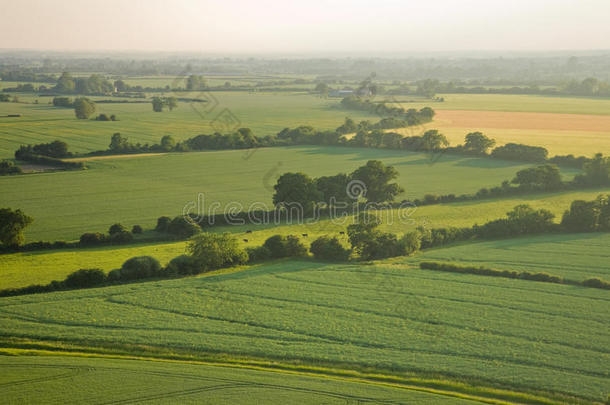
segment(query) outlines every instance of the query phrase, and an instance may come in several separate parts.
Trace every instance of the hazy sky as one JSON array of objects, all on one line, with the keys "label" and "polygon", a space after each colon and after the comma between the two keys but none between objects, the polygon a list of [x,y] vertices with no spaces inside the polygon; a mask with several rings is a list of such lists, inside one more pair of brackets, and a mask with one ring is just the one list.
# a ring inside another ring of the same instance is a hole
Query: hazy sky
[{"label": "hazy sky", "polygon": [[71,50],[91,50],[196,51],[222,53],[247,53],[369,52],[479,50],[553,50],[610,49],[610,0],[465,0],[339,1],[307,0],[303,1],[277,0],[240,1],[226,0],[122,0],[86,1],[74,0],[0,0],[0,48]]}]

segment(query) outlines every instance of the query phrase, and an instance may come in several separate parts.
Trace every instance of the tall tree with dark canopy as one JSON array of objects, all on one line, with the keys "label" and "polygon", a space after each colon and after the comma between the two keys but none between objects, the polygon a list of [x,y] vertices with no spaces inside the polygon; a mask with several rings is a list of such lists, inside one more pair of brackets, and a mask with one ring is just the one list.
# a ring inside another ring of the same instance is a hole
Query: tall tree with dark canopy
[{"label": "tall tree with dark canopy", "polygon": [[0,241],[4,246],[13,247],[21,245],[25,240],[23,232],[26,227],[33,222],[33,218],[27,215],[18,209],[13,211],[11,208],[2,208],[0,211]]},{"label": "tall tree with dark canopy", "polygon": [[283,206],[289,209],[295,207],[299,209],[303,215],[307,215],[313,212],[316,203],[320,201],[322,197],[321,193],[317,189],[313,179],[302,173],[284,173],[278,180],[274,187],[275,191],[273,198],[273,203],[277,206]]},{"label": "tall tree with dark canopy", "polygon": [[393,166],[385,166],[381,161],[375,160],[369,160],[367,164],[355,170],[351,175],[351,179],[360,181],[366,186],[366,192],[364,196],[369,202],[382,202],[391,201],[399,194],[404,191],[397,183],[389,183],[398,177],[398,172]]}]

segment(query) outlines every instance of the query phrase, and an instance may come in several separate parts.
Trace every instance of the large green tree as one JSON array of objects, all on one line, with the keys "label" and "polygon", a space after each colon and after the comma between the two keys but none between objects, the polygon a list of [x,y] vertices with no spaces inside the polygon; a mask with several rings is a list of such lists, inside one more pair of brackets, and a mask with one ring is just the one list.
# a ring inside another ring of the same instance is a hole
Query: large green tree
[{"label": "large green tree", "polygon": [[274,187],[275,193],[273,196],[273,203],[277,206],[283,206],[289,209],[298,209],[302,215],[307,215],[312,212],[317,202],[321,202],[322,195],[318,190],[313,179],[302,173],[284,173],[278,180]]},{"label": "large green tree", "polygon": [[496,141],[486,136],[480,132],[472,132],[466,135],[465,140],[464,148],[469,152],[476,154],[487,154],[487,151],[495,145]]},{"label": "large green tree", "polygon": [[96,108],[94,103],[90,100],[86,98],[77,98],[74,102],[75,115],[79,119],[87,119],[95,112]]},{"label": "large green tree", "polygon": [[12,247],[21,245],[25,240],[23,232],[26,227],[33,222],[33,218],[27,215],[20,210],[13,210],[9,208],[0,208],[0,241],[3,245]]},{"label": "large green tree", "polygon": [[364,196],[369,202],[382,202],[391,201],[399,194],[404,191],[397,183],[389,183],[398,177],[398,172],[393,166],[385,166],[381,161],[375,160],[369,160],[367,164],[355,170],[351,175],[351,179],[359,181],[363,184],[366,189]]}]

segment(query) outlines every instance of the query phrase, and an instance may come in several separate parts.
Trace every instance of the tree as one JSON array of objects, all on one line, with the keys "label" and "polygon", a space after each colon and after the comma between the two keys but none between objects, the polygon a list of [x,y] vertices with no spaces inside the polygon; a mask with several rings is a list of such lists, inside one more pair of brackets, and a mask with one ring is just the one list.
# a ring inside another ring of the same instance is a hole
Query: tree
[{"label": "tree", "polygon": [[421,144],[420,149],[426,151],[436,151],[449,145],[447,138],[437,130],[428,130],[422,135],[421,140]]},{"label": "tree", "polygon": [[121,232],[128,232],[128,230],[126,227],[119,223],[115,223],[110,227],[108,232],[110,236]]},{"label": "tree", "polygon": [[302,243],[297,236],[291,235],[286,236],[280,235],[273,235],[264,242],[263,246],[269,253],[270,258],[296,257],[307,256],[307,248]]},{"label": "tree", "polygon": [[351,174],[350,179],[359,181],[364,185],[366,193],[363,195],[369,202],[380,202],[391,201],[399,194],[405,190],[397,184],[389,182],[398,177],[398,172],[393,166],[385,166],[381,161],[375,160],[369,160],[367,164],[357,169]]},{"label": "tree", "polygon": [[114,133],[111,138],[111,141],[109,145],[109,149],[114,152],[122,152],[128,150],[129,146],[129,144],[127,138],[121,137],[123,136],[119,133]]},{"label": "tree", "polygon": [[610,157],[604,157],[602,153],[597,153],[592,160],[583,165],[584,175],[580,175],[576,177],[576,181],[592,185],[603,185],[610,184]]},{"label": "tree", "polygon": [[150,256],[139,256],[131,258],[124,262],[118,274],[119,280],[132,280],[148,278],[158,276],[161,270],[161,266],[158,260]]},{"label": "tree", "polygon": [[489,138],[480,132],[472,132],[467,134],[465,138],[465,143],[464,147],[466,151],[476,154],[484,155],[487,154],[488,149],[492,148],[497,142],[493,139]]},{"label": "tree", "polygon": [[172,136],[170,135],[166,135],[161,138],[161,147],[163,151],[168,152],[174,149],[176,142]]},{"label": "tree", "polygon": [[155,229],[156,232],[167,232],[170,224],[172,220],[171,218],[166,216],[162,216],[157,219],[157,223]]},{"label": "tree", "polygon": [[555,190],[562,187],[562,181],[560,172],[557,166],[553,164],[547,164],[518,171],[515,177],[511,182],[524,188],[536,190]]},{"label": "tree", "polygon": [[329,90],[329,86],[325,83],[318,83],[315,87],[315,92],[326,95],[327,94]]},{"label": "tree", "polygon": [[165,104],[162,98],[157,96],[155,97],[153,97],[152,102],[153,111],[156,112],[162,112],[165,105]]},{"label": "tree", "polygon": [[87,119],[95,112],[96,108],[93,102],[86,98],[77,98],[74,102],[74,106],[75,114],[78,119]]},{"label": "tree", "polygon": [[0,175],[20,174],[22,171],[20,167],[16,165],[13,161],[7,160],[0,160]]},{"label": "tree", "polygon": [[331,238],[327,236],[322,236],[311,243],[310,250],[316,259],[336,261],[343,261],[347,260],[350,254],[350,250],[345,248],[336,237]]},{"label": "tree", "polygon": [[205,232],[197,235],[190,239],[187,250],[193,259],[197,267],[204,271],[219,268],[247,263],[248,257],[244,249],[240,247],[237,238],[229,233],[209,233]]},{"label": "tree", "polygon": [[273,196],[273,203],[279,207],[283,206],[287,209],[295,208],[299,211],[298,214],[301,218],[305,215],[311,214],[316,204],[322,198],[321,194],[317,189],[313,180],[308,176],[302,173],[284,173],[278,180],[274,187],[275,193]]},{"label": "tree", "polygon": [[172,235],[179,239],[183,239],[188,238],[201,232],[201,227],[193,221],[182,216],[177,216],[170,222],[167,228],[167,232]]},{"label": "tree", "polygon": [[571,232],[588,232],[595,231],[598,227],[600,216],[600,208],[596,201],[590,201],[576,200],[571,203],[570,208],[563,215],[561,225]]},{"label": "tree", "polygon": [[176,97],[169,97],[165,99],[164,100],[165,105],[167,105],[168,109],[171,111],[178,106],[178,101]]},{"label": "tree", "polygon": [[347,194],[347,189],[349,181],[349,175],[341,173],[334,176],[324,176],[320,177],[315,180],[315,185],[317,189],[321,194],[322,201],[329,205],[334,201],[336,203],[348,202],[349,198]]},{"label": "tree", "polygon": [[205,88],[206,84],[206,82],[203,76],[201,75],[191,74],[186,80],[186,89],[189,90],[199,90]]},{"label": "tree", "polygon": [[56,92],[63,93],[73,93],[75,89],[75,84],[74,80],[69,72],[63,72],[57,81],[57,83],[54,89]]},{"label": "tree", "polygon": [[346,117],[345,120],[344,124],[337,128],[336,132],[340,134],[347,134],[356,132],[358,130],[358,126],[354,120],[349,117]]},{"label": "tree", "polygon": [[87,288],[97,286],[104,283],[106,280],[106,274],[100,269],[81,269],[68,275],[64,281],[65,286],[69,288]]},{"label": "tree", "polygon": [[33,222],[33,218],[23,213],[20,209],[14,210],[7,208],[0,208],[0,241],[4,246],[13,247],[21,245],[25,239],[23,233],[24,229]]}]

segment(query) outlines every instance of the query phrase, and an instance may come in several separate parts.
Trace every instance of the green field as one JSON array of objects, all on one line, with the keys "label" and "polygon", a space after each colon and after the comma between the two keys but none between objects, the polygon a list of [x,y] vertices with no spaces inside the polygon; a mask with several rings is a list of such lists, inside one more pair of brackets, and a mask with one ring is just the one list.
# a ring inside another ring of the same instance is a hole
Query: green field
[{"label": "green field", "polygon": [[594,277],[610,280],[610,233],[584,234],[571,234],[549,235],[502,240],[463,244],[458,246],[430,250],[419,254],[412,258],[406,259],[407,263],[417,263],[421,261],[436,261],[456,263],[462,265],[471,265],[487,267],[502,270],[537,272],[544,272],[561,276],[567,279],[579,281]]},{"label": "green field", "polygon": [[4,346],[16,345],[15,338],[52,343],[60,340],[63,344],[134,353],[153,351],[161,355],[217,356],[226,353],[232,358],[262,358],[287,363],[339,365],[343,368],[378,370],[398,375],[415,372],[419,375],[442,376],[511,388],[521,391],[548,391],[576,395],[593,400],[605,400],[610,382],[608,371],[610,336],[605,322],[609,300],[606,290],[420,270],[403,264],[351,265],[330,265],[307,261],[280,261],[220,275],[133,284],[104,288],[6,298],[0,301],[0,328],[7,339]]},{"label": "green field", "polygon": [[[529,112],[575,114],[610,115],[610,99],[577,97],[558,97],[530,95],[474,94],[439,94],[436,96],[444,98],[444,102],[427,103],[432,109],[497,111],[518,112]],[[395,101],[406,108],[419,108],[425,104],[420,102],[413,103],[401,102],[409,100],[409,96],[395,96]]]},{"label": "green field", "polygon": [[[32,284],[47,283],[65,278],[69,273],[82,268],[100,268],[107,271],[117,268],[128,258],[143,255],[152,255],[164,265],[173,258],[184,253],[186,242],[168,242],[122,246],[109,246],[94,248],[82,248],[26,252],[0,255],[0,289],[24,287]],[[578,199],[591,200],[601,193],[610,193],[610,188],[591,191],[533,195],[523,197],[487,200],[426,206],[405,210],[384,211],[379,217],[383,222],[381,229],[399,234],[413,230],[418,226],[433,228],[452,226],[471,226],[476,223],[480,224],[503,216],[516,205],[529,204],[534,207],[548,209],[556,215],[558,220],[572,201]],[[339,234],[352,221],[351,217],[343,221],[322,220],[311,224],[255,225],[239,225],[211,228],[216,232],[235,232],[239,238],[249,240],[241,243],[245,247],[262,245],[265,239],[275,234],[308,234],[302,240],[306,245],[321,235],[335,235],[347,245],[347,237]],[[484,243],[446,249],[449,253],[454,250],[466,254],[461,260],[467,261],[479,246],[487,246]],[[589,257],[584,255],[577,261],[578,249],[586,246],[577,245],[574,260],[564,264],[562,272],[568,271],[569,266],[576,264],[585,267]],[[430,251],[416,258],[434,259],[438,253],[440,260],[445,249]],[[521,239],[489,242],[490,246],[506,244],[519,246]],[[547,257],[542,255],[533,257],[539,264],[530,263],[533,271],[537,267],[543,267]],[[603,253],[598,252],[595,257],[598,268],[606,266]],[[449,256],[454,260],[461,258],[457,253]],[[544,235],[541,239],[549,238],[554,241],[555,236]],[[535,270],[555,273],[555,269],[539,270]],[[550,244],[554,247],[563,248],[562,244]],[[591,277],[597,274],[593,268],[590,272]],[[246,229],[251,229],[253,233],[245,234]],[[598,243],[589,248],[597,249]],[[568,239],[576,237],[572,235],[564,237]],[[564,236],[558,236],[559,240]]]},{"label": "green field", "polygon": [[[151,229],[160,215],[181,215],[184,205],[198,200],[198,193],[204,193],[206,211],[212,202],[222,203],[219,213],[231,202],[241,203],[241,210],[247,210],[254,202],[260,202],[270,209],[274,183],[283,172],[301,171],[312,176],[331,175],[341,172],[350,172],[370,159],[377,159],[396,167],[400,174],[398,181],[407,191],[398,198],[421,197],[425,194],[472,193],[481,188],[499,185],[504,180],[511,179],[517,171],[529,165],[490,159],[444,155],[437,161],[430,160],[430,155],[400,151],[337,147],[302,146],[292,147],[263,148],[253,151],[238,150],[163,155],[92,161],[90,170],[35,174],[20,176],[7,176],[0,178],[0,189],[10,191],[0,194],[0,206],[22,209],[36,220],[27,231],[28,240],[76,239],[85,231],[106,231],[111,224],[119,222],[129,225],[138,224]],[[567,169],[564,173],[568,178],[576,172]]]},{"label": "green field", "polygon": [[[179,103],[179,107],[171,112],[154,113],[150,103],[127,103],[97,104],[97,113],[115,114],[119,120],[115,122],[102,122],[75,119],[74,110],[67,108],[57,108],[47,105],[53,98],[47,97],[22,96],[21,100],[32,102],[37,98],[40,104],[11,103],[0,103],[0,116],[11,114],[22,114],[21,118],[0,118],[0,158],[12,157],[14,152],[20,145],[48,142],[58,139],[68,143],[71,151],[80,153],[107,149],[112,133],[119,132],[134,142],[157,144],[163,135],[171,135],[177,140],[183,140],[203,133],[228,132],[239,127],[250,127],[257,136],[274,135],[285,127],[295,127],[301,125],[310,125],[322,129],[334,129],[343,123],[346,115],[358,120],[363,119],[378,120],[377,116],[364,112],[348,111],[338,108],[337,100],[326,99],[304,93],[272,93],[212,92],[211,96],[197,93],[176,93],[176,97],[202,97],[211,99],[210,103]],[[228,110],[236,120],[234,126],[226,127],[214,120],[222,113],[224,117]],[[90,97],[94,99],[111,99],[107,97]]]},{"label": "green field", "polygon": [[[480,402],[372,383],[365,383],[337,378],[333,379],[294,374],[176,362],[143,361],[63,356],[0,356],[0,367],[8,373],[0,373],[0,384],[3,388],[3,403],[30,403],[39,402],[65,404],[96,403],[123,403],[142,402],[151,403],[246,404],[259,403],[340,404],[366,402],[382,403],[455,404],[472,404]],[[76,385],[80,390],[73,390]],[[23,390],[25,384],[29,389]]]}]

